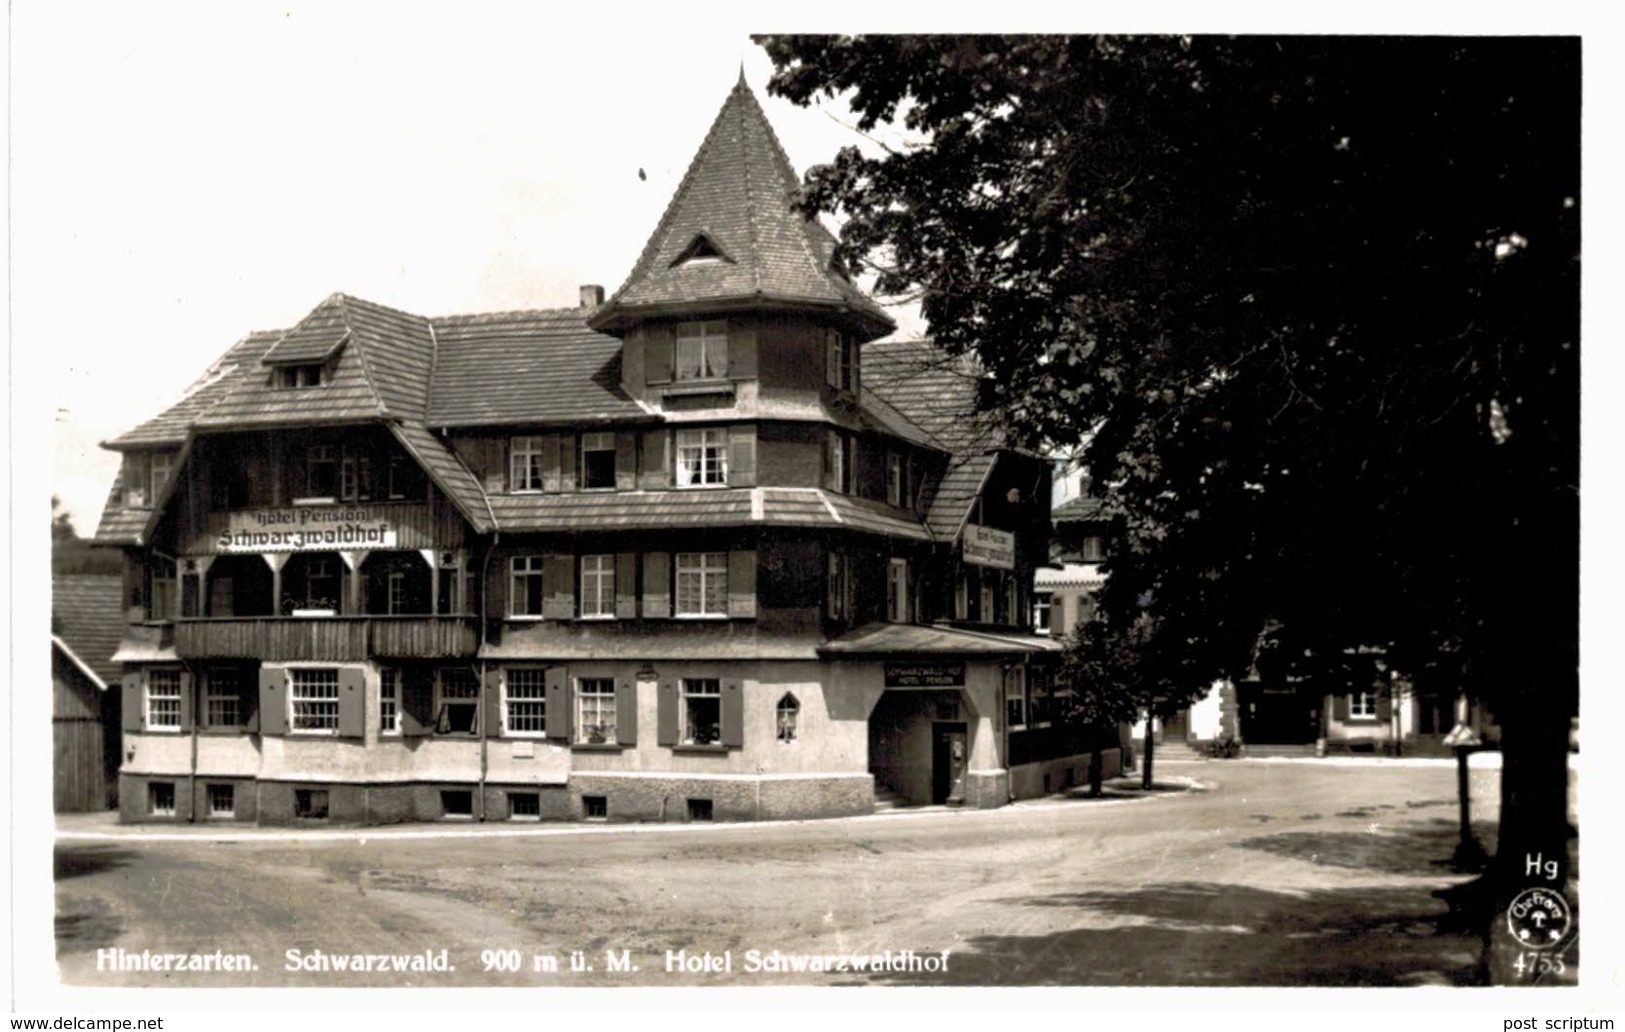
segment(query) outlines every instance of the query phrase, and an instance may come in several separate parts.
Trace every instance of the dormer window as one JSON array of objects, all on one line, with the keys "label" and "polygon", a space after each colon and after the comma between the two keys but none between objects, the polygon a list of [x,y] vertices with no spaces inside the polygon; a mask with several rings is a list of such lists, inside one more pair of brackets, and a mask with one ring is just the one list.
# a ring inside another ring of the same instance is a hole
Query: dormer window
[{"label": "dormer window", "polygon": [[324,378],[324,365],[320,363],[301,364],[280,366],[275,369],[275,384],[280,389],[299,389],[322,386]]},{"label": "dormer window", "polygon": [[727,353],[727,322],[716,321],[684,323],[677,325],[675,345],[675,380],[682,381],[710,380],[725,378],[728,372]]},{"label": "dormer window", "polygon": [[713,264],[733,260],[721,250],[707,234],[700,233],[690,243],[672,262],[672,266],[691,264]]}]

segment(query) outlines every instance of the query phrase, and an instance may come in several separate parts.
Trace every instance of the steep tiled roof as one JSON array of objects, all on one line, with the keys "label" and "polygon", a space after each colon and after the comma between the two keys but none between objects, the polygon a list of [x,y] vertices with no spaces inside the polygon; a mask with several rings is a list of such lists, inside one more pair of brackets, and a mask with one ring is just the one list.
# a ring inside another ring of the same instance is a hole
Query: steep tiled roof
[{"label": "steep tiled roof", "polygon": [[1101,520],[1104,509],[1104,502],[1089,495],[1083,495],[1071,499],[1052,510],[1052,523],[1072,522],[1092,522]]},{"label": "steep tiled roof", "polygon": [[[641,314],[659,314],[697,305],[743,305],[767,301],[828,307],[855,321],[872,336],[888,332],[895,324],[878,306],[831,267],[834,242],[825,228],[794,210],[800,181],[743,76],[729,95],[626,282],[591,318],[593,327],[614,330]],[[705,236],[723,256],[699,261],[682,261],[698,237]]]},{"label": "steep tiled roof", "polygon": [[106,684],[117,684],[121,673],[120,666],[110,660],[119,644],[124,625],[122,602],[122,579],[115,575],[58,575],[52,577],[52,615],[53,635],[62,639],[80,663],[92,670]]},{"label": "steep tiled roof", "polygon": [[439,427],[646,418],[650,414],[620,389],[620,341],[587,328],[587,309],[575,308],[436,318],[433,322],[438,348],[428,423]]},{"label": "steep tiled roof", "polygon": [[141,536],[150,517],[150,509],[127,508],[124,504],[124,494],[120,477],[115,478],[92,541],[98,545],[119,546],[140,544]]},{"label": "steep tiled roof", "polygon": [[415,424],[390,423],[390,429],[397,439],[428,473],[437,486],[448,497],[477,532],[486,533],[494,529],[490,506],[478,480],[451,450],[426,429]]},{"label": "steep tiled roof", "polygon": [[927,524],[936,539],[950,541],[956,538],[1003,445],[1002,435],[976,409],[977,372],[972,361],[947,356],[928,341],[876,341],[862,346],[862,377],[866,392],[899,413],[940,448],[951,453],[943,475],[926,493]]}]

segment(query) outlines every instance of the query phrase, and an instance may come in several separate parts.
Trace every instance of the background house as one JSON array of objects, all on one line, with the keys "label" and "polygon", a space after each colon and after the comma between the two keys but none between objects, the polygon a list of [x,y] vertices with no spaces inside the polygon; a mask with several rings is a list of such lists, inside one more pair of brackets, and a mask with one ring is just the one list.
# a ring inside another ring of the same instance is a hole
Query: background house
[{"label": "background house", "polygon": [[123,632],[120,577],[90,574],[53,575],[52,593],[53,765],[53,801],[55,812],[86,812],[116,807],[120,725],[120,666],[111,660]]}]

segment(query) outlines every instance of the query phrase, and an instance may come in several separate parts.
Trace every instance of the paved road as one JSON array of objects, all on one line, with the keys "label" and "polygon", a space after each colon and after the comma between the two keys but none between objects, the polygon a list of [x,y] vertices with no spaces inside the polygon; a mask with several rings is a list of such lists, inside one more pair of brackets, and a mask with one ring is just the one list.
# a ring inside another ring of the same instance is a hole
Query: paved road
[{"label": "paved road", "polygon": [[[75,985],[480,985],[727,984],[1394,985],[1463,983],[1471,978],[1478,940],[1449,928],[1431,891],[1459,879],[1441,865],[1456,837],[1453,771],[1446,765],[1385,767],[1251,761],[1159,762],[1159,774],[1201,782],[1202,789],[1116,802],[1070,800],[981,812],[941,812],[759,827],[746,825],[511,838],[387,836],[308,840],[271,836],[235,842],[60,839],[57,846],[58,954],[64,981]],[[748,972],[751,950],[796,955],[914,951],[933,960],[948,950],[947,969],[882,972]],[[285,970],[288,950],[394,955],[443,950],[454,971],[363,974]],[[99,972],[97,949],[174,953],[246,952],[258,967],[248,973]],[[1496,770],[1474,770],[1480,839],[1492,847]],[[732,960],[731,972],[667,973],[667,951]],[[522,971],[486,971],[482,951],[517,950]],[[606,953],[623,951],[638,971],[610,971]],[[570,971],[571,952],[580,950],[591,971]]]}]

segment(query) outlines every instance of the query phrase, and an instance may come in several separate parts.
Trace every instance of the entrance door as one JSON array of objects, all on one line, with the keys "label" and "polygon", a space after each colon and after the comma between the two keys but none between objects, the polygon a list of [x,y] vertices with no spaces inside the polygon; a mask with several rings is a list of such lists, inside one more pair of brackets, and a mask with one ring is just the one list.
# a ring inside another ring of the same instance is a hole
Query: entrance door
[{"label": "entrance door", "polygon": [[932,804],[958,804],[964,801],[964,776],[968,758],[967,726],[963,723],[935,723],[933,728],[932,779]]}]

